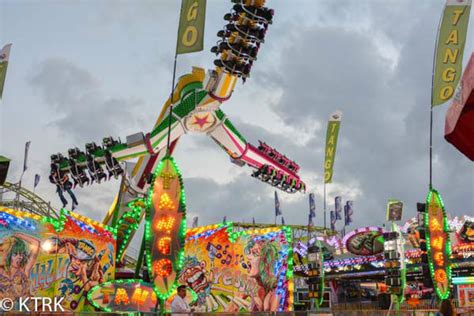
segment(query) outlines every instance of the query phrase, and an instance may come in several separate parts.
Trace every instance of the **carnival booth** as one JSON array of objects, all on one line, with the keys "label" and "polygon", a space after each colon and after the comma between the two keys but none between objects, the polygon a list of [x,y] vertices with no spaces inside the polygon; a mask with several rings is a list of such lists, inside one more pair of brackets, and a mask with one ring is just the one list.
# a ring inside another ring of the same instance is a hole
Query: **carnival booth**
[{"label": "carnival booth", "polygon": [[[185,248],[179,263],[181,269],[177,275],[177,284],[188,285],[186,300],[196,311],[205,312],[293,311],[293,253],[291,228],[285,226],[257,229],[238,230],[232,223],[222,223],[187,230]],[[109,281],[93,288],[88,296],[92,304],[102,311],[115,312],[139,311],[146,312],[154,312],[159,309],[159,284],[148,283],[141,279]],[[165,302],[163,311],[170,311],[175,292],[174,290]]]},{"label": "carnival booth", "polygon": [[[309,260],[312,245],[318,244],[322,254],[321,259],[323,270],[318,275],[323,279],[319,307],[356,302],[380,304],[385,291],[386,259],[384,255],[384,227],[360,227],[342,236],[318,233],[313,236],[294,234],[298,230],[287,226],[260,228],[242,227],[231,222],[186,230],[184,251],[180,257],[176,284],[188,285],[187,301],[199,312],[291,311],[304,302],[303,308],[310,308],[308,302],[315,301],[307,284],[315,268]],[[144,279],[115,280],[115,230],[76,214],[63,210],[58,220],[0,207],[0,286],[2,298],[9,298],[16,303],[20,297],[64,297],[63,307],[69,311],[98,310],[112,312],[140,311],[153,312],[157,310],[160,300],[154,283]],[[474,307],[474,219],[468,215],[449,219],[451,247],[451,262],[453,292],[460,306]],[[415,217],[398,227],[405,241],[406,282],[403,293],[407,299],[415,295],[421,299],[430,297],[434,290],[426,282],[429,272],[423,270],[419,219]],[[166,299],[165,310],[169,310],[174,292]]]},{"label": "carnival booth", "polygon": [[[34,297],[49,298],[53,301],[59,298],[63,298],[60,304],[65,311],[79,311],[94,310],[87,300],[87,293],[95,286],[114,278],[115,264],[115,241],[114,230],[101,224],[79,215],[62,210],[59,220],[14,210],[8,208],[0,207],[0,298],[13,302],[12,306],[3,306],[14,311],[20,311],[19,300]],[[26,305],[30,307],[36,303],[30,299]]]},{"label": "carnival booth", "polygon": [[252,229],[240,231],[234,231],[231,223],[227,223],[188,230],[186,237],[185,251],[183,268],[179,276],[179,282],[186,285],[195,292],[196,309],[200,311],[215,312],[271,311],[291,311],[293,307],[293,258],[291,229],[286,226],[261,229]]},{"label": "carnival booth", "polygon": [[[387,293],[386,281],[388,260],[384,254],[384,234],[388,232],[381,227],[363,227],[350,232],[343,236],[318,237],[325,245],[325,259],[324,265],[326,290],[330,291],[332,304],[344,304],[354,302],[361,302],[373,305],[378,304],[386,305],[391,303],[382,297]],[[461,216],[448,219],[449,230],[450,254],[448,274],[445,281],[452,283],[452,292],[461,307],[474,307],[474,218],[467,216]],[[403,297],[408,300],[412,297],[429,300],[435,293],[436,287],[442,286],[439,282],[444,281],[437,273],[435,264],[430,268],[430,264],[423,262],[423,240],[420,235],[420,224],[425,220],[414,217],[398,228],[404,240],[405,281],[398,286],[403,287]],[[301,246],[295,246],[295,275],[307,276],[307,263],[300,259]],[[303,292],[306,286],[304,282],[295,281],[297,292]],[[433,275],[438,283],[434,285],[431,281]],[[441,257],[434,253],[432,248],[432,254],[437,258]]]}]

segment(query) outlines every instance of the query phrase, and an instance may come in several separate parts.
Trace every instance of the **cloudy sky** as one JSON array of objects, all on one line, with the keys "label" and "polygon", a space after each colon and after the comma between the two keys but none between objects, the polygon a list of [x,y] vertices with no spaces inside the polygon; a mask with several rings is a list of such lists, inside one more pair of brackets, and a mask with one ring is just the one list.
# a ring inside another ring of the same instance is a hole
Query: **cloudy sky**
[{"label": "cloudy sky", "polygon": [[[428,187],[428,140],[432,61],[436,31],[445,1],[392,1],[275,0],[266,2],[277,12],[246,85],[238,84],[231,100],[223,105],[223,109],[248,141],[264,140],[301,164],[301,177],[317,198],[317,225],[323,225],[322,172],[327,117],[335,110],[342,110],[343,116],[332,183],[328,187],[328,211],[333,208],[334,195],[343,195],[343,200],[354,199],[355,213],[353,227],[383,223],[387,198],[397,198],[406,202],[404,220],[416,214],[416,202],[425,200]],[[13,43],[4,94],[0,109],[0,153],[13,159],[8,181],[18,181],[22,167],[24,143],[31,139],[29,167],[24,177],[26,186],[32,188],[35,172],[43,177],[36,191],[56,206],[60,205],[53,186],[47,182],[49,155],[92,141],[99,142],[105,136],[122,137],[140,131],[149,132],[170,89],[180,1],[167,0],[48,0],[0,0],[0,44]],[[273,188],[250,177],[251,170],[231,164],[227,155],[204,135],[186,135],[180,142],[174,156],[183,171],[188,203],[188,220],[197,215],[201,224],[215,223],[225,216],[234,221],[274,222]],[[446,105],[434,110],[434,186],[442,193],[449,214],[474,214],[474,164],[443,139]],[[232,6],[231,1],[207,0],[205,47],[203,52],[179,56],[178,75],[188,73],[193,65],[211,69],[214,57],[209,51],[217,39],[216,33],[226,24],[222,17]],[[102,219],[118,188],[118,181],[76,190],[80,205],[79,212],[98,220]],[[286,224],[307,224],[308,195],[279,193]],[[472,18],[464,58],[464,65],[474,48]]]}]

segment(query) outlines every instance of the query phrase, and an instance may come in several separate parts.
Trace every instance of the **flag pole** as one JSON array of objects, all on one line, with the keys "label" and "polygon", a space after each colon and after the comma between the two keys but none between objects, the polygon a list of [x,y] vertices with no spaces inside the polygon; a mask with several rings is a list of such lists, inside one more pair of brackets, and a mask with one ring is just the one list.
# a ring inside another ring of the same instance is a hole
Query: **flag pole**
[{"label": "flag pole", "polygon": [[312,234],[310,230],[310,222],[311,214],[309,214],[308,219],[307,234],[307,247],[309,247],[309,245]]},{"label": "flag pole", "polygon": [[430,109],[430,128],[429,147],[429,187],[431,191],[432,185],[432,165],[433,167],[432,158],[432,148],[433,130],[433,106],[431,106]]},{"label": "flag pole", "polygon": [[324,182],[324,195],[323,193],[324,197],[323,200],[324,205],[323,210],[324,208],[324,228],[326,229],[327,225],[326,227],[326,182]]},{"label": "flag pole", "polygon": [[442,13],[440,17],[437,31],[436,36],[435,47],[433,56],[432,77],[431,97],[430,116],[430,120],[429,153],[429,188],[431,191],[432,185],[432,174],[433,160],[432,158],[433,146],[433,99],[434,79],[437,53],[440,28],[446,8],[445,6]]},{"label": "flag pole", "polygon": [[[170,100],[169,115],[168,126],[167,145],[166,154],[165,158],[170,156],[170,140],[172,120],[173,107],[175,83],[176,75],[178,49],[179,33],[179,25],[178,27],[178,32],[176,41],[176,45],[174,59],[172,86]],[[162,316],[164,309],[164,300],[159,300],[160,308],[160,313]],[[141,248],[139,256],[145,255],[145,250]],[[180,14],[181,15],[183,8],[183,1],[181,1]],[[144,234],[142,241],[143,245],[145,242],[145,236]]]},{"label": "flag pole", "polygon": [[[168,126],[167,145],[166,156],[168,157],[170,154],[170,139],[171,133],[172,117],[174,100],[175,81],[176,77],[177,59],[178,52],[179,30],[179,26],[178,28],[178,32],[177,36],[175,52],[174,59],[173,75],[172,82],[172,86],[170,100],[169,115]],[[183,1],[181,1],[180,13],[180,17],[183,9]]]},{"label": "flag pole", "polygon": [[17,192],[16,197],[17,202],[19,203],[19,197],[22,185],[22,179],[27,168],[27,161],[30,141],[27,141],[25,144],[24,161],[23,168],[19,181],[18,185],[19,189]]},{"label": "flag pole", "polygon": [[170,139],[171,131],[173,107],[174,100],[173,99],[174,95],[175,83],[176,72],[177,64],[177,52],[175,52],[174,60],[173,77],[172,82],[172,86],[170,100],[169,114],[168,127],[167,143],[166,156],[170,156]]},{"label": "flag pole", "polygon": [[308,233],[305,235],[309,238],[306,240],[306,246],[310,247],[309,246],[309,240],[311,237],[309,233],[309,219],[311,215],[312,214],[308,215]]}]

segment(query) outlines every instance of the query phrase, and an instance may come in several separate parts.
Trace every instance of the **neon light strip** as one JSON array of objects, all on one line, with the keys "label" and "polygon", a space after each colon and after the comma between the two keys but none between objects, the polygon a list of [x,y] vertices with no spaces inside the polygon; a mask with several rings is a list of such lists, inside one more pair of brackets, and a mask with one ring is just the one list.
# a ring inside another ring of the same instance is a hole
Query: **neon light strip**
[{"label": "neon light strip", "polygon": [[223,226],[215,229],[211,229],[195,235],[187,237],[186,240],[187,241],[188,241],[201,238],[201,237],[206,238],[208,238],[214,234],[224,229],[227,229],[227,227]]},{"label": "neon light strip", "polygon": [[385,273],[384,271],[380,270],[378,271],[371,271],[365,272],[351,273],[335,275],[330,275],[326,278],[328,279],[345,278],[350,278],[362,276],[377,275],[384,275]]},{"label": "neon light strip", "polygon": [[19,226],[23,228],[24,229],[32,230],[36,230],[37,229],[35,223],[30,220],[25,219],[21,218],[21,214],[17,215],[18,214],[12,215],[11,214],[4,212],[0,212],[0,225],[8,227],[8,226],[13,225]]},{"label": "neon light strip", "polygon": [[[462,217],[457,216],[450,220],[448,220],[449,227],[457,233],[459,233],[460,230],[463,226],[466,221],[474,221],[473,217],[466,215],[460,216]],[[418,220],[416,216],[410,219],[401,227],[403,232],[406,233],[409,226],[413,224],[418,222]]]},{"label": "neon light strip", "polygon": [[[426,232],[426,241],[428,260],[429,268],[435,291],[439,299],[443,300],[448,298],[450,293],[450,286],[452,277],[451,270],[452,269],[450,264],[447,264],[445,269],[447,280],[447,289],[441,289],[438,285],[435,279],[435,272],[433,259],[434,253],[441,253],[448,258],[452,257],[451,256],[451,243],[449,233],[449,228],[448,221],[446,216],[445,207],[440,195],[437,191],[431,188],[428,194],[426,201],[426,207],[424,217],[424,224]],[[445,243],[445,247],[444,251],[440,251],[432,250],[431,243],[431,236],[432,230],[430,227],[429,223],[432,217],[429,211],[430,210],[432,197],[434,194],[434,203],[437,203],[440,207],[442,211],[443,225]]]},{"label": "neon light strip", "polygon": [[56,232],[61,232],[64,228],[64,224],[69,220],[65,217],[69,216],[90,226],[97,230],[100,236],[101,235],[115,239],[116,233],[116,229],[102,224],[86,217],[78,214],[73,213],[65,209],[60,209],[60,218],[56,219],[51,217],[42,216],[28,213],[17,210],[7,209],[9,208],[0,207],[0,219],[3,222],[24,226],[26,228],[36,230],[37,226],[31,219],[53,225]]},{"label": "neon light strip", "polygon": [[453,284],[457,284],[455,285],[462,284],[474,284],[474,276],[470,276],[468,277],[453,277],[452,280]]},{"label": "neon light strip", "polygon": [[[153,237],[153,233],[151,227],[151,209],[153,202],[154,187],[156,178],[159,176],[165,166],[165,162],[169,160],[170,167],[175,169],[178,179],[181,192],[179,199],[179,203],[177,212],[182,212],[182,218],[178,232],[179,247],[177,255],[175,257],[173,264],[173,271],[178,275],[184,263],[184,246],[186,229],[186,204],[184,188],[180,169],[179,168],[172,157],[164,157],[159,163],[153,174],[152,184],[148,190],[147,196],[143,199],[137,199],[136,201],[140,203],[144,203],[146,211],[145,232],[146,254],[145,258],[148,269],[148,271],[153,271],[151,253]],[[166,292],[160,292],[157,286],[154,287],[156,295],[160,300],[164,301],[174,292],[178,285],[177,279],[174,279],[173,283],[169,285]],[[158,209],[155,214],[159,214]]]}]

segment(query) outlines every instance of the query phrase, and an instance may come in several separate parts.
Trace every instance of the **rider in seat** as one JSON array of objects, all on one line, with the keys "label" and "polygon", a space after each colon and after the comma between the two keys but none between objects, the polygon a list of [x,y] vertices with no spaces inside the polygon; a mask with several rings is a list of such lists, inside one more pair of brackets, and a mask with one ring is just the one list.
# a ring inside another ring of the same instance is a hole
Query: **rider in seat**
[{"label": "rider in seat", "polygon": [[67,191],[70,196],[72,200],[72,209],[73,211],[78,204],[78,202],[74,194],[71,189],[73,184],[69,180],[69,178],[66,173],[62,172],[57,165],[53,163],[51,166],[51,170],[49,178],[50,182],[56,185],[57,188],[56,191],[58,194],[62,203],[64,209],[68,203],[68,202],[64,196],[63,191]]}]

